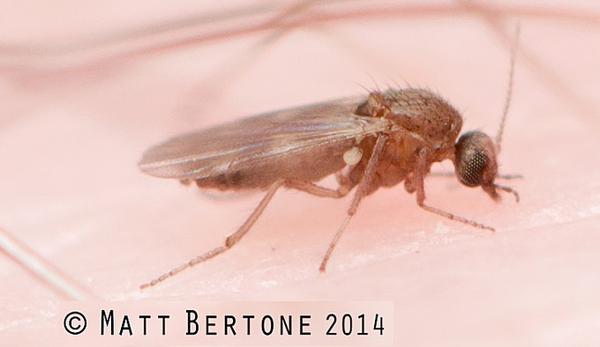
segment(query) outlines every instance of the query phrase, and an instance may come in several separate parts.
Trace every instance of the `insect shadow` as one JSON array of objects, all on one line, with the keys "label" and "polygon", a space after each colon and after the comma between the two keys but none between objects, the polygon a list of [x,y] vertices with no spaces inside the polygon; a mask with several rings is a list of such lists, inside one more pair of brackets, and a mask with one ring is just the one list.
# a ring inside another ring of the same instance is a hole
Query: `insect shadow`
[{"label": "insect shadow", "polygon": [[[426,204],[424,182],[433,163],[448,160],[453,162],[458,181],[468,187],[481,187],[493,200],[500,200],[499,190],[510,193],[519,201],[519,194],[510,187],[495,183],[496,178],[516,178],[499,175],[497,161],[512,93],[516,48],[519,33],[518,27],[511,53],[509,79],[505,103],[498,132],[494,140],[481,131],[469,131],[459,136],[463,121],[459,112],[440,96],[428,90],[415,88],[379,90],[370,92],[367,97],[352,97],[267,113],[172,138],[147,150],[138,165],[144,173],[157,177],[178,179],[186,183],[194,182],[200,188],[211,188],[224,191],[229,190],[262,189],[267,192],[255,209],[238,230],[227,237],[223,245],[194,258],[151,281],[141,285],[142,289],[153,286],[186,269],[223,253],[238,243],[251,228],[280,188],[296,189],[319,197],[342,198],[355,189],[354,195],[345,217],[326,250],[319,269],[324,272],[335,247],[363,198],[383,187],[395,186],[403,181],[406,192],[415,193],[418,206],[429,212],[478,228],[494,231],[494,228]],[[334,174],[339,185],[335,190],[313,183]]]}]

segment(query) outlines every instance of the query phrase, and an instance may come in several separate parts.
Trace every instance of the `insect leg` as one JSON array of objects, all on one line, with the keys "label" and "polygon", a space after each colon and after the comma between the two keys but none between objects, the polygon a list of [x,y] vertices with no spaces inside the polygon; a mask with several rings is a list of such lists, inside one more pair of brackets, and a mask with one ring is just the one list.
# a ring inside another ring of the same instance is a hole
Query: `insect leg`
[{"label": "insect leg", "polygon": [[227,237],[224,245],[213,249],[203,254],[192,259],[186,263],[179,266],[151,281],[140,286],[140,289],[144,289],[155,285],[171,277],[184,270],[214,257],[226,251],[235,245],[250,229],[260,216],[278,189],[284,184],[284,180],[278,180],[270,186],[266,194],[252,213],[246,220],[243,225],[239,227],[237,231]]},{"label": "insect leg", "polygon": [[348,184],[343,184],[341,183],[337,189],[332,189],[320,186],[308,181],[294,180],[285,180],[285,186],[289,188],[294,189],[308,193],[315,196],[333,198],[341,198],[347,195],[351,191],[352,186]]},{"label": "insect leg", "polygon": [[328,261],[337,243],[341,237],[346,227],[355,213],[361,200],[369,189],[369,184],[379,161],[379,157],[383,151],[387,136],[382,134],[378,136],[373,151],[359,185],[354,195],[351,205],[347,211],[347,215],[334,236],[321,262],[319,270],[323,273],[325,271]]},{"label": "insect leg", "polygon": [[429,206],[424,203],[425,198],[424,181],[424,177],[428,169],[427,162],[428,150],[424,148],[419,151],[418,155],[415,179],[416,185],[417,201],[418,205],[425,210],[439,215],[449,219],[457,221],[482,229],[487,229],[492,231],[496,231],[492,227],[461,217],[443,210]]},{"label": "insect leg", "polygon": [[518,192],[513,189],[513,188],[506,186],[495,184],[494,183],[494,187],[497,189],[513,194],[517,203],[518,201],[519,203],[520,199]]}]

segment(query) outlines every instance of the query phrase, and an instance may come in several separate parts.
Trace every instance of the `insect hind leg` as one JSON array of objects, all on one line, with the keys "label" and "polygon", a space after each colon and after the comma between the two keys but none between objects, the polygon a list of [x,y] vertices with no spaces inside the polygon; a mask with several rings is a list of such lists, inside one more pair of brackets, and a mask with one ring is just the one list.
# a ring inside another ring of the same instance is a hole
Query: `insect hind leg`
[{"label": "insect hind leg", "polygon": [[237,231],[227,237],[223,245],[194,258],[183,264],[165,273],[153,280],[140,286],[140,290],[154,286],[184,270],[206,261],[230,249],[245,236],[260,216],[278,189],[283,186],[308,193],[319,197],[340,198],[345,197],[353,186],[341,184],[337,189],[333,189],[322,187],[311,182],[298,180],[277,180],[269,189],[266,194],[252,213],[246,220],[243,225],[239,227]]},{"label": "insect hind leg", "polygon": [[312,195],[320,197],[335,198],[342,198],[346,196],[350,191],[352,189],[352,185],[348,184],[340,183],[337,189],[332,189],[320,186],[309,181],[293,180],[286,180],[284,184],[287,188],[293,189],[305,192]]},{"label": "insect hind leg", "polygon": [[151,287],[169,278],[186,269],[208,260],[228,250],[236,244],[251,228],[260,216],[278,189],[284,184],[284,180],[278,180],[270,186],[266,194],[252,213],[238,229],[237,231],[227,237],[223,246],[217,247],[201,255],[196,257],[181,265],[163,274],[157,278],[147,283],[141,285],[140,289]]}]

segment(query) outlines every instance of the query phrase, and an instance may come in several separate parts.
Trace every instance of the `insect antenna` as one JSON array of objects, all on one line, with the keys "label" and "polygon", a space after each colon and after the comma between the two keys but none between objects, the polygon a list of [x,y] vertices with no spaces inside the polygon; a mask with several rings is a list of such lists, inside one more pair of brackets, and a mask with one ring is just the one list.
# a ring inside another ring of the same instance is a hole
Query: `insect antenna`
[{"label": "insect antenna", "polygon": [[503,112],[502,115],[499,128],[495,140],[497,153],[501,152],[501,143],[504,130],[505,126],[506,118],[509,110],[512,94],[514,75],[515,64],[516,54],[520,33],[520,22],[517,22],[515,32],[514,40],[511,46],[510,59],[509,77]]}]

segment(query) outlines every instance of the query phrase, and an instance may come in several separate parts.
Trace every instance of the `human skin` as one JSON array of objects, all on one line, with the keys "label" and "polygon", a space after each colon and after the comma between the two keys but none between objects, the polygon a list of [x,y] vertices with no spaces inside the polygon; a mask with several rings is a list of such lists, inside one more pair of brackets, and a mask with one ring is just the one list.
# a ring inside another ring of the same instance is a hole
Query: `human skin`
[{"label": "human skin", "polygon": [[[258,41],[268,32],[201,44],[88,65],[61,58],[33,68],[24,60],[1,60],[0,157],[3,163],[0,184],[0,227],[19,239],[99,298],[110,300],[184,298],[192,296],[198,300],[375,300],[395,302],[395,341],[410,345],[598,345],[600,321],[600,251],[600,166],[597,160],[600,127],[598,103],[600,47],[598,21],[523,18],[510,110],[499,160],[501,173],[522,174],[524,179],[503,181],[520,192],[520,204],[504,193],[502,202],[494,202],[481,190],[461,186],[454,178],[428,177],[425,182],[428,204],[497,228],[493,234],[422,211],[402,186],[381,190],[364,199],[333,254],[326,274],[317,270],[322,257],[351,200],[320,199],[300,192],[280,190],[249,234],[231,250],[140,294],[139,285],[218,245],[243,222],[261,198],[261,194],[208,195],[174,181],[144,176],[135,165],[146,148],[172,135],[263,112],[362,93],[379,85],[422,86],[438,92],[463,113],[463,130],[481,129],[494,137],[505,98],[508,75],[508,47],[493,25],[493,19],[465,13],[459,16],[390,17],[375,20],[339,22],[283,32],[267,43]],[[0,27],[5,43],[47,39],[60,43],[78,30],[82,38],[101,33],[206,9],[182,1],[178,6],[156,3],[120,8],[118,18],[112,16],[110,3],[86,4],[71,2],[52,7],[49,18],[29,18],[26,9],[13,7],[12,20]],[[23,335],[48,319],[42,314],[62,299],[8,258],[0,256],[0,334]],[[505,21],[503,38],[512,36],[512,21]],[[434,171],[452,171],[451,163],[433,166]]]}]

